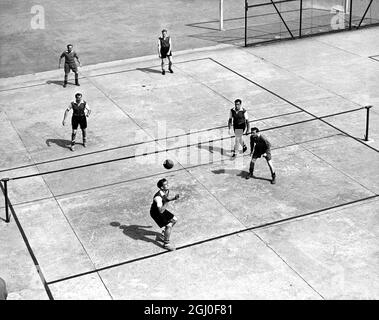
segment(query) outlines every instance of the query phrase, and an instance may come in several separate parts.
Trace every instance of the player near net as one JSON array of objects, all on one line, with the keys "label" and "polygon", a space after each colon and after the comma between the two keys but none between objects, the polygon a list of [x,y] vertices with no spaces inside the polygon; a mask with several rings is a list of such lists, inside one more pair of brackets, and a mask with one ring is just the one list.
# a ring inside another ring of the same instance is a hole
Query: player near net
[{"label": "player near net", "polygon": [[179,199],[179,194],[177,194],[173,197],[169,197],[169,188],[167,179],[164,178],[158,181],[157,186],[159,190],[154,196],[150,211],[150,215],[160,228],[164,228],[161,235],[157,236],[157,241],[163,241],[165,249],[172,251],[176,248],[170,244],[170,240],[171,232],[173,227],[176,223],[177,219],[171,212],[167,210],[168,203],[175,200]]},{"label": "player near net", "polygon": [[235,143],[234,148],[232,151],[232,157],[235,157],[240,145],[242,146],[244,152],[248,149],[243,139],[243,135],[247,133],[249,130],[250,125],[248,119],[248,115],[247,110],[241,107],[242,103],[241,99],[236,99],[234,103],[235,103],[235,107],[230,110],[228,122],[229,133],[231,133],[231,127],[233,126],[235,137]]},{"label": "player near net", "polygon": [[274,184],[276,183],[276,174],[272,163],[271,152],[271,144],[266,137],[262,135],[257,127],[253,127],[251,130],[250,142],[251,150],[250,155],[252,156],[250,164],[249,173],[246,179],[254,178],[254,168],[256,160],[261,157],[265,158],[269,167],[272,177],[271,183]]},{"label": "player near net", "polygon": [[72,132],[70,150],[74,151],[75,142],[77,129],[79,125],[82,131],[83,146],[86,147],[87,137],[86,132],[87,124],[87,120],[86,118],[90,116],[91,111],[88,106],[87,102],[82,99],[82,93],[75,93],[75,101],[72,101],[68,107],[65,111],[63,120],[61,125],[65,126],[67,116],[71,109],[73,110],[73,113],[71,121],[72,127]]}]

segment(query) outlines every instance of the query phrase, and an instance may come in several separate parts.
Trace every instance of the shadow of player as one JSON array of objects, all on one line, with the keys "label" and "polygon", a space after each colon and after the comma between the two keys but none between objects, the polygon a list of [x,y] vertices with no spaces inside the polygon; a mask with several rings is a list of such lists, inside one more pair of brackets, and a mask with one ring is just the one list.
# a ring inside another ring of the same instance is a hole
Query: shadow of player
[{"label": "shadow of player", "polygon": [[210,144],[199,144],[196,146],[200,149],[203,149],[209,151],[210,153],[214,153],[217,152],[221,154],[222,155],[230,155],[231,153],[231,152],[226,150],[226,149],[218,147],[216,147]]},{"label": "shadow of player", "polygon": [[137,68],[135,69],[143,72],[146,73],[158,73],[160,74],[161,72],[162,71],[150,68]]},{"label": "shadow of player", "polygon": [[[213,170],[211,171],[215,174],[225,174],[234,175],[238,176],[242,178],[246,178],[248,176],[249,172],[247,171],[243,171],[236,169],[216,169],[218,170]],[[254,175],[254,178],[250,179],[253,180],[259,180],[270,181],[271,183],[271,179],[261,177]]]},{"label": "shadow of player", "polygon": [[65,148],[69,148],[71,144],[71,142],[70,140],[60,139],[47,139],[46,142],[47,146],[50,147],[52,143],[60,147]]},{"label": "shadow of player", "polygon": [[47,83],[45,84],[53,84],[61,86],[63,86],[64,82],[65,81],[53,80],[49,80],[45,82]]},{"label": "shadow of player", "polygon": [[157,235],[158,236],[161,234],[158,232],[148,230],[144,228],[152,228],[152,226],[132,225],[122,225],[118,222],[111,222],[110,225],[114,227],[119,227],[117,228],[122,229],[124,234],[131,238],[135,240],[141,240],[147,242],[152,243],[160,247],[163,247],[163,244],[161,244],[157,241],[155,240]]}]

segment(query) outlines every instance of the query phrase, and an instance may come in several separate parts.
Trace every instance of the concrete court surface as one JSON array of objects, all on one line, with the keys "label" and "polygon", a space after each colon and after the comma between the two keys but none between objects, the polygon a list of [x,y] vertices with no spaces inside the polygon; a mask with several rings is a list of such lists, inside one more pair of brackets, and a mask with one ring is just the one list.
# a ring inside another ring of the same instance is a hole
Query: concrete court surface
[{"label": "concrete court surface", "polygon": [[[379,299],[378,263],[379,123],[378,100],[379,62],[369,57],[379,56],[378,27],[244,49],[225,45],[176,53],[174,73],[163,76],[159,73],[159,61],[150,57],[86,66],[81,69],[81,88],[70,85],[65,89],[60,86],[61,69],[0,80],[0,143],[1,149],[0,176],[13,178],[101,162],[97,165],[9,181],[9,196],[15,214],[8,225],[0,220],[0,276],[7,281],[10,299],[219,299]],[[241,154],[234,160],[229,159],[232,141],[225,127],[229,111],[235,98],[241,98],[253,121],[273,143],[273,158],[279,182],[271,186],[269,171],[263,160],[258,161],[256,168],[257,179],[245,180],[250,158]],[[154,238],[160,231],[148,214],[157,182],[162,177],[168,177],[172,191],[180,193],[181,199],[169,205],[179,220],[171,234],[177,251],[167,253]],[[65,109],[77,91],[82,92],[93,111],[89,121],[87,149],[83,148],[79,131],[77,150],[73,153],[67,148],[70,138],[70,126],[62,127],[61,123]],[[364,142],[365,110],[293,125],[289,124],[369,105],[373,105],[370,116],[370,141]],[[166,157],[175,160],[175,167],[168,172],[161,165]],[[4,219],[4,198],[1,194],[0,208]]]}]

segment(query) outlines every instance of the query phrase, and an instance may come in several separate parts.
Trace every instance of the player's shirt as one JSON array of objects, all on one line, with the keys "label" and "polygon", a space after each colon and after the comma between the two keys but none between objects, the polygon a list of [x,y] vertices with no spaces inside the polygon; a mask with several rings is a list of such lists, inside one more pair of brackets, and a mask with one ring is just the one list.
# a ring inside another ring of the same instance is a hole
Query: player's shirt
[{"label": "player's shirt", "polygon": [[254,153],[257,154],[270,153],[271,151],[271,145],[267,138],[265,137],[261,134],[260,136],[255,138],[252,136],[250,137],[251,149],[252,151],[254,147],[255,144],[255,146]]},{"label": "player's shirt", "polygon": [[155,212],[159,212],[159,208],[161,208],[166,201],[167,203],[167,199],[169,192],[168,190],[167,193],[166,193],[161,190],[160,190],[154,195],[153,200],[153,202],[151,206],[151,210]]},{"label": "player's shirt", "polygon": [[71,52],[66,51],[61,54],[61,58],[65,57],[65,63],[69,64],[70,65],[75,65],[75,58],[79,59],[75,51],[71,51]]},{"label": "player's shirt", "polygon": [[233,126],[236,130],[236,128],[244,129],[246,125],[246,121],[248,120],[248,116],[247,111],[243,108],[237,111],[236,108],[232,108],[230,111],[230,118],[233,119]]},{"label": "player's shirt", "polygon": [[159,37],[161,49],[165,49],[168,50],[170,46],[170,37],[168,36],[164,39],[163,37]]},{"label": "player's shirt", "polygon": [[76,101],[71,102],[69,109],[72,108],[73,110],[73,116],[85,116],[86,101],[82,100],[78,103],[76,103]]}]

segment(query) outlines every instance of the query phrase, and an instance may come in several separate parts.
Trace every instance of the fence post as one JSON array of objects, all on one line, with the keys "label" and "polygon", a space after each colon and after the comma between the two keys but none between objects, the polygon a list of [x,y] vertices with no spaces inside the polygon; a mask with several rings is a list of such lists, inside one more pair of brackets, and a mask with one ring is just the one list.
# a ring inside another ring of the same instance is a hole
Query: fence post
[{"label": "fence post", "polygon": [[219,30],[222,31],[224,30],[224,26],[223,21],[224,23],[223,13],[224,9],[223,8],[223,0],[219,0],[219,17],[220,21],[219,26]]},{"label": "fence post", "polygon": [[8,195],[8,191],[7,184],[9,180],[9,178],[4,178],[1,180],[4,184],[4,189],[5,207],[6,217],[5,222],[8,223],[10,222],[9,210]]},{"label": "fence post", "polygon": [[245,0],[245,40],[244,38],[245,45],[244,45],[246,48],[247,44],[247,18],[248,6],[248,2],[249,1]]},{"label": "fence post", "polygon": [[366,128],[365,141],[368,141],[369,139],[369,118],[370,108],[372,107],[370,104],[369,106],[365,106],[366,110]]},{"label": "fence post", "polygon": [[300,19],[299,24],[299,38],[303,37],[302,36],[302,23],[303,7],[303,2],[304,1],[300,0],[300,17],[299,21]]}]

